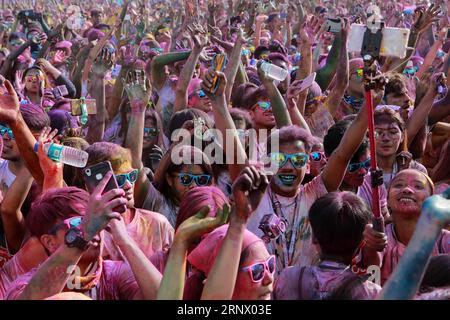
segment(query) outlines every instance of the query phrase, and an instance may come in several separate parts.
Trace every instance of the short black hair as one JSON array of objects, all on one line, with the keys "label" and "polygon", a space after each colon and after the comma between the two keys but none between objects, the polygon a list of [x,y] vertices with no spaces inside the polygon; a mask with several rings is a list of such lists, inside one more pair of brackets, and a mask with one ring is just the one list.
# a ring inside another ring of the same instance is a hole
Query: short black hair
[{"label": "short black hair", "polygon": [[321,197],[314,202],[309,211],[309,218],[313,234],[319,244],[323,254],[346,256],[352,255],[363,239],[363,232],[366,226],[371,220],[371,211],[362,199],[352,192],[331,192]]},{"label": "short black hair", "polygon": [[[336,150],[340,143],[346,131],[353,121],[356,116],[349,116],[331,126],[328,131],[323,140],[324,151],[326,156],[329,157]],[[366,136],[363,141],[353,155],[349,163],[354,163],[359,162],[359,158],[368,150],[369,146],[369,142]]]}]

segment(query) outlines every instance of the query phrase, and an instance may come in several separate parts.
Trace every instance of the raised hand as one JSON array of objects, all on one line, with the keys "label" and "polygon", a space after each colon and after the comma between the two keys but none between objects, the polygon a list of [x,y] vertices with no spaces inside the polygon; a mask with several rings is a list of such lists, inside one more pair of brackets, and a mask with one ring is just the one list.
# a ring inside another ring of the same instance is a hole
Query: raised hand
[{"label": "raised hand", "polygon": [[201,52],[208,42],[208,40],[207,36],[204,35],[199,33],[200,34],[193,35],[192,38],[194,45],[194,50],[198,52]]},{"label": "raised hand", "polygon": [[57,138],[58,130],[56,129],[52,130],[50,127],[46,127],[41,130],[37,143],[39,144],[37,153],[39,161],[40,166],[44,174],[54,175],[55,173],[60,172],[63,168],[63,162],[54,161],[50,159],[45,151],[43,145],[49,142],[52,143],[59,143],[58,136]]},{"label": "raised hand", "polygon": [[246,222],[252,213],[258,206],[262,198],[269,183],[268,177],[254,166],[249,166],[244,169],[233,184],[232,189],[235,202],[235,208],[233,218]]},{"label": "raised hand", "polygon": [[110,71],[113,65],[114,64],[112,60],[113,58],[113,53],[112,53],[107,49],[109,48],[104,47],[92,65],[92,71],[95,76],[99,77],[104,78],[107,72]]},{"label": "raised hand", "polygon": [[430,27],[432,23],[440,21],[439,20],[438,16],[441,12],[441,11],[439,7],[434,5],[435,4],[431,4],[425,12],[423,8],[417,8],[415,14],[415,21],[413,25],[414,30],[418,33],[420,33],[424,31]]},{"label": "raised hand", "polygon": [[180,241],[183,243],[191,244],[197,241],[205,234],[210,232],[219,227],[227,222],[230,209],[226,203],[223,208],[217,210],[215,217],[208,217],[208,213],[210,212],[210,207],[204,207],[195,215],[189,218],[182,223],[178,228],[175,235],[175,241]]},{"label": "raised hand", "polygon": [[134,70],[127,73],[127,78],[124,82],[126,83],[124,88],[129,98],[132,110],[133,111],[143,112],[148,104],[149,98],[148,92],[145,86],[146,80],[145,73],[141,70]]},{"label": "raised hand", "polygon": [[20,113],[19,109],[20,105],[19,99],[11,83],[6,79],[2,85],[1,84],[0,91],[0,122],[10,125],[14,123],[18,120]]},{"label": "raised hand", "polygon": [[121,47],[120,51],[121,53],[120,64],[124,67],[129,67],[133,65],[135,63],[136,59],[135,55],[134,54],[134,48],[132,45],[128,45],[124,47]]},{"label": "raised hand", "polygon": [[114,208],[125,205],[128,201],[124,198],[125,192],[121,189],[114,189],[102,194],[105,188],[112,176],[112,172],[108,172],[93,191],[89,199],[86,214],[83,219],[82,229],[86,241],[92,240],[94,236],[107,227],[107,226],[112,219],[121,219],[121,214],[114,211]]},{"label": "raised hand", "polygon": [[199,58],[201,62],[205,63],[209,62],[213,60],[215,54],[215,50],[210,47],[204,47],[201,53]]},{"label": "raised hand", "polygon": [[158,168],[159,164],[162,159],[164,155],[164,151],[157,145],[154,145],[151,150],[149,156],[149,157],[151,161],[151,167],[150,169],[154,172],[156,172],[157,168]]},{"label": "raised hand", "polygon": [[[202,84],[202,88],[205,93],[210,99],[212,102],[216,97],[220,97],[225,94],[225,90],[227,83],[227,81],[224,73],[220,72],[216,72],[215,70],[211,69],[210,69],[205,73]],[[218,83],[219,83],[216,91],[214,94],[212,93],[214,88],[213,89],[214,78],[218,76]]]},{"label": "raised hand", "polygon": [[316,42],[320,34],[323,32],[325,25],[322,20],[319,19],[314,16],[313,16],[303,24],[300,31],[300,36],[302,32],[303,29],[306,34],[308,38],[310,43],[313,44]]},{"label": "raised hand", "polygon": [[[14,86],[17,92],[21,92],[22,93],[24,91],[25,85],[22,81],[24,72],[23,70],[17,70],[15,73],[14,82]],[[3,86],[3,84],[5,80],[2,75],[3,80],[1,81]]]}]

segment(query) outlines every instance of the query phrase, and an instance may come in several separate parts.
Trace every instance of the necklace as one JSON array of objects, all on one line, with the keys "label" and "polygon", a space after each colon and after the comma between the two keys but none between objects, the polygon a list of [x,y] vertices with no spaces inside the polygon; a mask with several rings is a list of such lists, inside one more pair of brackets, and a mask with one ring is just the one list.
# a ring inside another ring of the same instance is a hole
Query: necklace
[{"label": "necklace", "polygon": [[[281,262],[283,267],[284,268],[288,267],[292,262],[294,256],[295,246],[299,229],[299,219],[300,215],[298,213],[298,198],[300,194],[299,192],[295,197],[293,203],[292,203],[284,207],[289,207],[293,204],[295,204],[292,221],[291,232],[288,243],[287,234],[283,233],[276,239],[275,254],[278,258],[282,251],[282,258]],[[277,196],[269,189],[269,193],[271,201],[272,207],[273,212],[284,221],[286,225],[288,225],[288,221],[284,214],[280,203]],[[281,252],[277,252],[279,247],[281,247]]]}]

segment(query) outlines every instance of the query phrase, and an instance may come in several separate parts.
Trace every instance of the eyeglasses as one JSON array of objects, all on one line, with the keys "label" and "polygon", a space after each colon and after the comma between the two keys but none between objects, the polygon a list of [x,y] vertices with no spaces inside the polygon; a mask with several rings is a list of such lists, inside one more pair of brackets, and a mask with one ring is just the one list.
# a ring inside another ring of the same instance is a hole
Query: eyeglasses
[{"label": "eyeglasses", "polygon": [[158,129],[154,128],[146,127],[144,127],[144,138],[151,137],[156,137],[158,133]]},{"label": "eyeglasses", "polygon": [[286,164],[289,159],[291,163],[295,168],[301,168],[305,166],[309,158],[307,154],[301,153],[292,154],[282,153],[272,153],[270,154],[272,162],[274,162],[278,167],[282,167]]},{"label": "eyeglasses", "polygon": [[14,138],[14,136],[11,129],[7,127],[0,125],[0,134],[2,137],[6,134],[8,134],[9,138],[13,140]]},{"label": "eyeglasses", "polygon": [[28,75],[24,78],[28,81],[34,82],[38,82],[38,81],[42,80],[42,77],[37,75]]},{"label": "eyeglasses", "polygon": [[321,161],[321,160],[326,157],[325,156],[323,152],[312,152],[314,153],[310,153],[310,159],[317,162]]},{"label": "eyeglasses", "polygon": [[322,95],[321,96],[317,96],[311,99],[306,101],[305,106],[309,106],[313,104],[314,103],[320,103],[325,101],[326,100],[326,96]]},{"label": "eyeglasses", "polygon": [[115,175],[118,185],[119,188],[122,188],[125,184],[127,180],[132,184],[134,184],[136,181],[138,177],[138,171],[136,168],[128,173]]},{"label": "eyeglasses", "polygon": [[271,275],[273,275],[275,271],[276,265],[275,255],[271,255],[268,260],[250,265],[251,266],[244,267],[239,270],[244,271],[248,271],[252,280],[252,281],[256,283],[261,282],[264,277],[266,271]]},{"label": "eyeglasses", "polygon": [[184,186],[189,186],[195,181],[198,187],[199,186],[205,186],[209,185],[211,178],[211,176],[207,174],[201,174],[197,175],[186,173],[179,173],[178,175],[180,183]]},{"label": "eyeglasses", "polygon": [[264,111],[265,111],[269,110],[271,106],[270,102],[264,101],[258,101],[257,104],[260,109]]},{"label": "eyeglasses", "polygon": [[203,90],[199,90],[197,93],[197,94],[199,98],[203,98],[207,96],[206,95],[204,91]]},{"label": "eyeglasses", "polygon": [[80,216],[75,216],[77,217],[73,217],[66,219],[61,223],[54,225],[48,232],[48,234],[54,234],[63,227],[67,227],[67,229],[73,228],[77,228],[81,225],[82,221],[82,217]]},{"label": "eyeglasses", "polygon": [[446,53],[444,51],[440,50],[438,50],[436,54],[436,57],[441,58],[443,58],[444,57]]},{"label": "eyeglasses", "polygon": [[353,163],[348,165],[348,171],[351,173],[355,172],[361,169],[362,168],[369,169],[371,165],[371,160],[369,157],[366,161],[358,163]]}]

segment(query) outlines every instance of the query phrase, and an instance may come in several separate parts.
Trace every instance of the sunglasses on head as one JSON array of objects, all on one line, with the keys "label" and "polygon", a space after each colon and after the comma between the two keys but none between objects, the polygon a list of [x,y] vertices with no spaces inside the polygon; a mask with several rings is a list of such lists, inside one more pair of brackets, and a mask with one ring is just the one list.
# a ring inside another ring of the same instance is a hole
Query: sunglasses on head
[{"label": "sunglasses on head", "polygon": [[289,159],[291,163],[295,168],[300,168],[304,167],[307,163],[308,159],[309,158],[307,154],[301,153],[292,154],[282,153],[270,153],[271,161],[277,165],[278,167],[282,167],[286,164]]},{"label": "sunglasses on head", "polygon": [[269,110],[271,106],[270,102],[264,101],[258,101],[257,104],[260,109],[264,111],[265,111]]},{"label": "sunglasses on head", "polygon": [[263,262],[259,262],[246,267],[241,268],[240,270],[249,272],[251,277],[252,281],[256,283],[261,282],[265,275],[266,271],[271,275],[273,275],[275,271],[276,265],[275,255],[271,255],[267,260]]},{"label": "sunglasses on head", "polygon": [[48,234],[56,234],[57,231],[64,227],[65,227],[68,229],[73,228],[77,228],[81,225],[82,221],[82,217],[80,216],[75,216],[77,217],[73,217],[66,219],[62,222],[53,226],[48,232]]},{"label": "sunglasses on head", "polygon": [[205,186],[209,185],[211,178],[211,176],[207,174],[198,174],[198,175],[187,173],[179,173],[178,175],[180,183],[184,186],[189,186],[194,182],[199,186]]},{"label": "sunglasses on head", "polygon": [[127,180],[132,184],[134,184],[136,181],[138,177],[138,170],[136,169],[131,170],[133,171],[127,172],[129,173],[115,175],[118,185],[119,188],[122,188],[125,184]]},{"label": "sunglasses on head", "polygon": [[311,160],[318,162],[322,160],[324,157],[325,159],[325,154],[322,152],[314,152],[310,153],[310,156]]},{"label": "sunglasses on head", "polygon": [[144,127],[144,137],[156,137],[158,133],[158,129],[154,128],[146,127]]},{"label": "sunglasses on head", "polygon": [[348,165],[348,171],[351,173],[355,172],[361,169],[361,168],[370,169],[371,165],[371,160],[369,157],[366,161],[358,163],[352,163]]},{"label": "sunglasses on head", "polygon": [[13,140],[14,138],[14,136],[11,129],[5,126],[1,125],[0,126],[0,134],[2,137],[6,134],[8,134],[9,138]]}]

